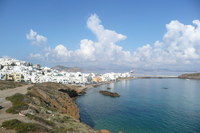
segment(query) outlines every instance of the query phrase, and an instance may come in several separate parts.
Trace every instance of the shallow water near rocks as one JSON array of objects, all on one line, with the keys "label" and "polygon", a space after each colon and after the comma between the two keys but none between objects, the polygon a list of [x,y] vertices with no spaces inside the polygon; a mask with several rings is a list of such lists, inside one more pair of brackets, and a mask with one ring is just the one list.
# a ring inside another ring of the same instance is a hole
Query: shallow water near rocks
[{"label": "shallow water near rocks", "polygon": [[[200,132],[200,80],[189,80],[173,78],[161,79],[140,79],[126,80],[99,86],[96,88],[89,89],[86,94],[77,98],[76,101],[77,104],[80,109],[81,121],[89,125],[93,128],[97,130],[103,129],[107,129],[114,133],[118,133],[120,130],[124,133],[180,133],[195,133]],[[120,97],[112,97],[101,95],[98,90],[107,90],[108,87],[112,88],[108,91],[119,93]]]}]

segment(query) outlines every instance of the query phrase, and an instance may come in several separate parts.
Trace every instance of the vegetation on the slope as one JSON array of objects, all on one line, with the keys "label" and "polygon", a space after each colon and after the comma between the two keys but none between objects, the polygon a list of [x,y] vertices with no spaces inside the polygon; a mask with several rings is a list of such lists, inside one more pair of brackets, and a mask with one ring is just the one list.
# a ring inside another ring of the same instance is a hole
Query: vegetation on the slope
[{"label": "vegetation on the slope", "polygon": [[29,119],[37,121],[40,123],[47,124],[45,125],[53,126],[54,124],[54,122],[47,120],[45,120],[40,117],[39,117],[29,114],[26,115]]},{"label": "vegetation on the slope", "polygon": [[[31,133],[36,133],[42,131],[51,133],[55,133],[78,132],[92,133],[96,133],[99,132],[92,129],[92,128],[82,123],[77,119],[74,118],[58,109],[58,108],[54,107],[52,102],[48,102],[48,103],[33,91],[35,89],[48,88],[43,92],[49,94],[50,93],[53,95],[57,94],[59,90],[59,93],[68,93],[73,97],[74,93],[75,93],[72,88],[74,87],[64,85],[55,83],[44,83],[40,84],[36,84],[32,87],[30,87],[28,93],[24,95],[24,94],[17,93],[12,96],[5,98],[13,103],[13,107],[9,108],[6,112],[11,113],[18,113],[21,111],[27,112],[26,116],[25,117],[29,118],[33,122],[35,121],[36,123],[24,123],[20,121],[16,120],[6,121],[1,125],[7,129],[12,129],[17,131],[17,133],[25,133],[31,131],[33,132]],[[53,97],[49,97],[53,100],[55,98]]]},{"label": "vegetation on the slope", "polygon": [[2,127],[7,129],[11,129],[16,130],[17,133],[26,133],[30,131],[35,131],[36,129],[40,129],[39,128],[38,124],[32,123],[24,123],[16,119],[11,119],[13,120],[5,121],[3,122],[1,126]]},{"label": "vegetation on the slope", "polygon": [[[96,133],[95,131],[91,129],[92,128],[84,124],[79,122],[79,120],[77,120],[71,117],[66,114],[62,113],[55,113],[54,111],[54,116],[50,117],[51,121],[54,121],[55,125],[53,129],[50,131],[57,133],[57,132],[62,133],[67,133],[65,132],[69,131],[72,133],[78,132],[76,133],[80,132],[89,133],[93,132],[91,133]],[[89,131],[90,130],[92,131]]]},{"label": "vegetation on the slope", "polygon": [[28,97],[28,96],[18,93],[14,94],[13,96],[7,97],[6,96],[6,100],[8,100],[12,102],[13,106],[7,109],[6,112],[9,113],[16,114],[20,112],[21,110],[25,110],[29,108],[28,107],[31,102],[31,98]]},{"label": "vegetation on the slope", "polygon": [[0,90],[11,89],[18,87],[20,87],[27,84],[28,83],[20,82],[8,81],[4,80],[0,80]]}]

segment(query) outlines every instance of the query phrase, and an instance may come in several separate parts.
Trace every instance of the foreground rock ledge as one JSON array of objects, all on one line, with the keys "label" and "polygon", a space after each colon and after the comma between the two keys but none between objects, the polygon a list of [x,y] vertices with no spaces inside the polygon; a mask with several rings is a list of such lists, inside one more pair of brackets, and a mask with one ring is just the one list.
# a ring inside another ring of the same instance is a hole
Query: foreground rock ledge
[{"label": "foreground rock ledge", "polygon": [[[22,118],[26,118],[25,120],[21,119],[17,120],[14,119],[19,119],[16,116],[6,124],[3,124],[5,128],[7,125],[7,129],[11,129],[15,130],[19,130],[27,131],[30,133],[86,133],[112,133],[108,130],[103,130],[97,131],[93,129],[89,126],[82,122],[80,122],[80,117],[79,113],[80,111],[73,98],[85,92],[79,91],[79,87],[69,86],[64,85],[55,83],[48,82],[48,83],[35,84],[27,89],[29,90],[27,94],[16,94],[10,97],[10,99],[15,99],[15,102],[21,101],[19,102],[22,103],[15,107],[13,106],[14,110],[20,110],[15,113],[19,112],[24,114]],[[21,129],[21,124],[33,124],[34,128],[31,129],[27,126]],[[15,121],[16,127],[20,127],[16,129],[11,124],[7,124],[12,122]],[[0,132],[8,132],[4,128],[0,128]],[[31,121],[31,123],[27,123],[27,119]]]},{"label": "foreground rock ledge", "polygon": [[106,91],[101,90],[98,92],[102,94],[102,95],[114,97],[120,97],[120,95],[118,93]]}]

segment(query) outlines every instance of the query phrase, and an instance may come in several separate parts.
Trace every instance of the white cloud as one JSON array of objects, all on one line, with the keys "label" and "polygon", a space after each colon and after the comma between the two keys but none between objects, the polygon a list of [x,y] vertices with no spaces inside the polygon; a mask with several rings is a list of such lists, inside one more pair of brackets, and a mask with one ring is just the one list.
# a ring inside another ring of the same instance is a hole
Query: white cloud
[{"label": "white cloud", "polygon": [[29,40],[31,40],[31,45],[42,46],[44,46],[46,44],[47,40],[47,38],[41,35],[37,34],[37,32],[36,32],[31,29],[29,34],[26,34],[26,38]]},{"label": "white cloud", "polygon": [[200,55],[196,54],[196,50],[192,47],[190,48],[188,48],[184,50],[184,57],[188,59],[197,59],[200,57],[198,56]]},{"label": "white cloud", "polygon": [[[196,25],[199,26],[195,28],[194,26],[190,25],[185,25],[177,21],[172,21],[171,23],[166,26],[167,30],[167,32],[164,36],[164,43],[166,44],[168,52],[176,58],[179,59],[185,60],[194,59],[198,59],[199,57],[196,52],[196,49],[199,49],[200,43],[200,25]],[[196,24],[200,23],[200,21],[198,20],[194,20],[193,23]]]},{"label": "white cloud", "polygon": [[127,38],[125,35],[119,34],[114,31],[108,30],[103,28],[105,27],[102,24],[101,26],[101,22],[99,18],[96,14],[94,14],[90,16],[87,22],[87,26],[97,37],[100,43],[101,42],[111,42],[115,43],[121,40],[123,40]]},{"label": "white cloud", "polygon": [[[189,69],[192,66],[197,67],[200,63],[200,20],[193,20],[194,27],[193,25],[185,25],[176,20],[171,21],[170,23],[166,25],[167,32],[163,35],[163,41],[156,41],[152,47],[150,44],[148,44],[138,48],[134,51],[124,51],[121,46],[116,45],[116,43],[127,38],[126,36],[111,30],[105,29],[101,22],[99,18],[96,14],[92,14],[88,19],[87,23],[87,27],[95,34],[98,40],[97,43],[91,40],[85,39],[81,40],[79,45],[79,49],[74,51],[70,51],[62,44],[58,45],[54,48],[46,47],[44,49],[44,54],[31,55],[31,57],[38,58],[51,62],[64,62],[62,63],[71,62],[92,62],[96,63],[101,62],[106,62],[140,68],[146,67],[155,68],[162,68],[177,67],[188,66]],[[37,42],[47,41],[41,37],[35,32],[31,29],[30,34],[27,35],[27,39],[34,40],[38,40]],[[39,39],[35,39],[38,37]]]},{"label": "white cloud", "polygon": [[[101,22],[96,14],[92,14],[89,18],[87,22],[87,27],[95,34],[98,39],[98,43],[91,40],[85,39],[81,40],[79,44],[80,48],[74,51],[68,51],[66,47],[65,46],[60,44],[54,48],[47,47],[43,50],[47,53],[49,53],[48,55],[48,59],[52,59],[51,61],[65,62],[69,62],[84,61],[113,61],[111,62],[123,61],[131,57],[130,52],[128,51],[123,51],[121,46],[115,45],[115,43],[126,38],[126,36],[119,34],[114,31],[109,30],[105,29],[102,25],[100,25]],[[35,37],[31,37],[36,35],[32,30],[27,38],[33,38]],[[32,57],[34,57],[33,54]]]}]

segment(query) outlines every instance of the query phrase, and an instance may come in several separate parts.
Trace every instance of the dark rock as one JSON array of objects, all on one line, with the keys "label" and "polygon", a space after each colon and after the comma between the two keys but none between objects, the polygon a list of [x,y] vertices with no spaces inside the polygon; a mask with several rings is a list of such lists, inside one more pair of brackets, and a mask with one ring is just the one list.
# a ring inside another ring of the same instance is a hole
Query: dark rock
[{"label": "dark rock", "polygon": [[102,94],[102,95],[114,97],[118,97],[121,96],[117,93],[106,91],[101,90],[98,92]]},{"label": "dark rock", "polygon": [[100,85],[95,85],[92,87],[96,88]]},{"label": "dark rock", "polygon": [[77,89],[63,88],[65,89],[61,88],[63,89],[59,89],[57,90],[68,94],[71,98],[76,97],[81,95],[86,94],[86,91],[82,89]]},{"label": "dark rock", "polygon": [[102,129],[104,130],[100,130],[100,133],[112,133],[108,130]]}]

